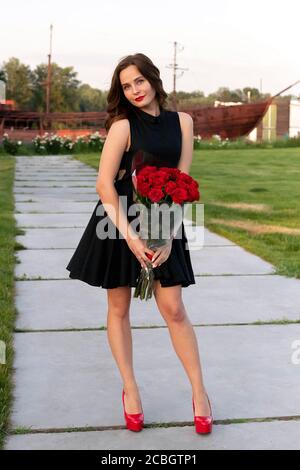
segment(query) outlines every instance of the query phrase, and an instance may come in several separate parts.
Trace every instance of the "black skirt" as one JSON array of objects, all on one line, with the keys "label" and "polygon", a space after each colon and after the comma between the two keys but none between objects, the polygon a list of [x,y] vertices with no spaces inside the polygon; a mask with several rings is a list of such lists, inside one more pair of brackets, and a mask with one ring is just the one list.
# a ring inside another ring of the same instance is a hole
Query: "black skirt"
[{"label": "black skirt", "polygon": [[[107,217],[107,213],[103,209],[104,215],[96,215],[97,208],[103,203],[99,199],[76,249],[66,268],[69,272],[69,278],[74,279],[78,279],[92,286],[102,287],[106,289],[124,286],[136,287],[138,278],[141,270],[141,264],[128,246],[126,241],[122,236],[115,226],[116,235],[115,239],[109,238],[102,239],[98,238],[96,230],[97,225],[104,216]],[[162,287],[168,287],[181,284],[183,288],[195,283],[195,280],[192,267],[189,250],[186,249],[187,241],[183,223],[182,225],[182,237],[173,239],[171,252],[167,260],[159,266],[154,269],[154,279],[159,279]],[[133,202],[132,195],[132,188],[122,188],[119,184],[116,188],[119,194],[127,195],[128,209]],[[127,217],[129,222],[135,218],[129,215],[127,210]]]}]

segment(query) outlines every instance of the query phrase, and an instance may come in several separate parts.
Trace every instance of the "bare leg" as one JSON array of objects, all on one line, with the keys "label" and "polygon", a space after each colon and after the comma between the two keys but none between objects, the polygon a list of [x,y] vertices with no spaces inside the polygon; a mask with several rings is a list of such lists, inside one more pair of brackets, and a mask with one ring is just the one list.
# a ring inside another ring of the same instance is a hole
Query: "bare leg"
[{"label": "bare leg", "polygon": [[131,328],[130,324],[129,313],[131,298],[131,287],[119,287],[112,289],[107,289],[108,304],[107,331],[108,339],[112,353],[118,366],[123,380],[123,384],[125,392],[125,408],[127,413],[138,413],[142,412],[141,402],[138,388],[134,374],[133,365],[132,340]]},{"label": "bare leg", "polygon": [[188,317],[182,300],[181,293],[182,286],[180,285],[169,287],[161,287],[160,280],[155,280],[154,293],[158,308],[160,312],[167,324],[174,349],[177,355],[181,361],[190,381],[195,404],[195,415],[206,416],[210,414],[210,410],[206,395],[206,392],[203,380],[200,359],[197,340],[193,327]]}]

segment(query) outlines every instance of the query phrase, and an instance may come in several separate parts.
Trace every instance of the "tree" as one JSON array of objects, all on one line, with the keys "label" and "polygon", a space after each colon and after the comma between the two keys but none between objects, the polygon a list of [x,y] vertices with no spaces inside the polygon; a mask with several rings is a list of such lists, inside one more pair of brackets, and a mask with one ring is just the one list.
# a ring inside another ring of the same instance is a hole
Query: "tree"
[{"label": "tree", "polygon": [[107,94],[98,89],[94,88],[87,84],[82,84],[79,88],[78,92],[79,98],[79,108],[81,112],[96,111],[104,111],[106,107],[106,98]]},{"label": "tree", "polygon": [[258,89],[256,88],[246,87],[244,88],[243,89],[243,93],[245,97],[245,100],[249,101],[248,100],[248,91],[250,91],[250,102],[254,102],[260,100],[262,97]]},{"label": "tree", "polygon": [[0,80],[4,82],[5,84],[7,81],[7,79],[4,69],[0,69]]},{"label": "tree", "polygon": [[24,109],[29,109],[32,96],[32,89],[31,85],[32,81],[32,73],[29,66],[22,64],[17,58],[11,57],[8,61],[4,63],[3,69],[6,77],[6,95],[7,99],[11,99],[15,101],[17,107]]},{"label": "tree", "polygon": [[231,91],[228,87],[220,87],[216,92],[209,95],[208,98],[211,98],[213,101],[216,100],[224,102],[236,102],[240,101],[241,97],[239,92],[235,91]]},{"label": "tree", "polygon": [[[58,112],[79,111],[79,102],[78,87],[80,83],[76,78],[77,74],[72,67],[61,68],[54,62],[51,67],[51,84],[50,107],[50,112]],[[46,112],[46,85],[48,68],[47,64],[38,64],[33,72],[33,90],[32,109],[41,112]]]}]

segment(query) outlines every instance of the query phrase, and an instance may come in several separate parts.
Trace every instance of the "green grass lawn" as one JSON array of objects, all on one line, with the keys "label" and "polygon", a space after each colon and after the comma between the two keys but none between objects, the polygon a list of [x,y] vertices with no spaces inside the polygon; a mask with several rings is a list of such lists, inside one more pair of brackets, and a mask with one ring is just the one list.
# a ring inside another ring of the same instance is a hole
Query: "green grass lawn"
[{"label": "green grass lawn", "polygon": [[12,190],[14,174],[15,158],[11,157],[1,157],[0,160],[0,340],[6,344],[6,364],[0,364],[0,448],[2,448],[8,421],[12,390],[11,378],[11,374],[13,359],[12,334],[14,327],[16,317],[14,303],[14,273],[15,255],[14,257],[16,228],[14,216],[14,204]]},{"label": "green grass lawn", "polygon": [[[190,174],[199,182],[201,197],[200,202],[204,204],[204,222],[206,227],[216,233],[224,236],[274,265],[278,274],[300,278],[300,148],[277,149],[195,150]],[[76,158],[98,170],[100,154],[76,155]],[[232,204],[239,204],[239,207],[228,207]]]}]

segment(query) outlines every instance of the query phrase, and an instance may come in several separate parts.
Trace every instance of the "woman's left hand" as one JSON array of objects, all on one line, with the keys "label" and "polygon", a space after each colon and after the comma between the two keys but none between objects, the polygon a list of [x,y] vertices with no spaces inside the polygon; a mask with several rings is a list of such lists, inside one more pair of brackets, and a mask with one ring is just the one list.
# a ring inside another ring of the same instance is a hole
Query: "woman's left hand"
[{"label": "woman's left hand", "polygon": [[171,252],[172,246],[172,239],[168,241],[167,244],[157,249],[151,260],[153,268],[160,266],[163,263],[167,260]]}]

